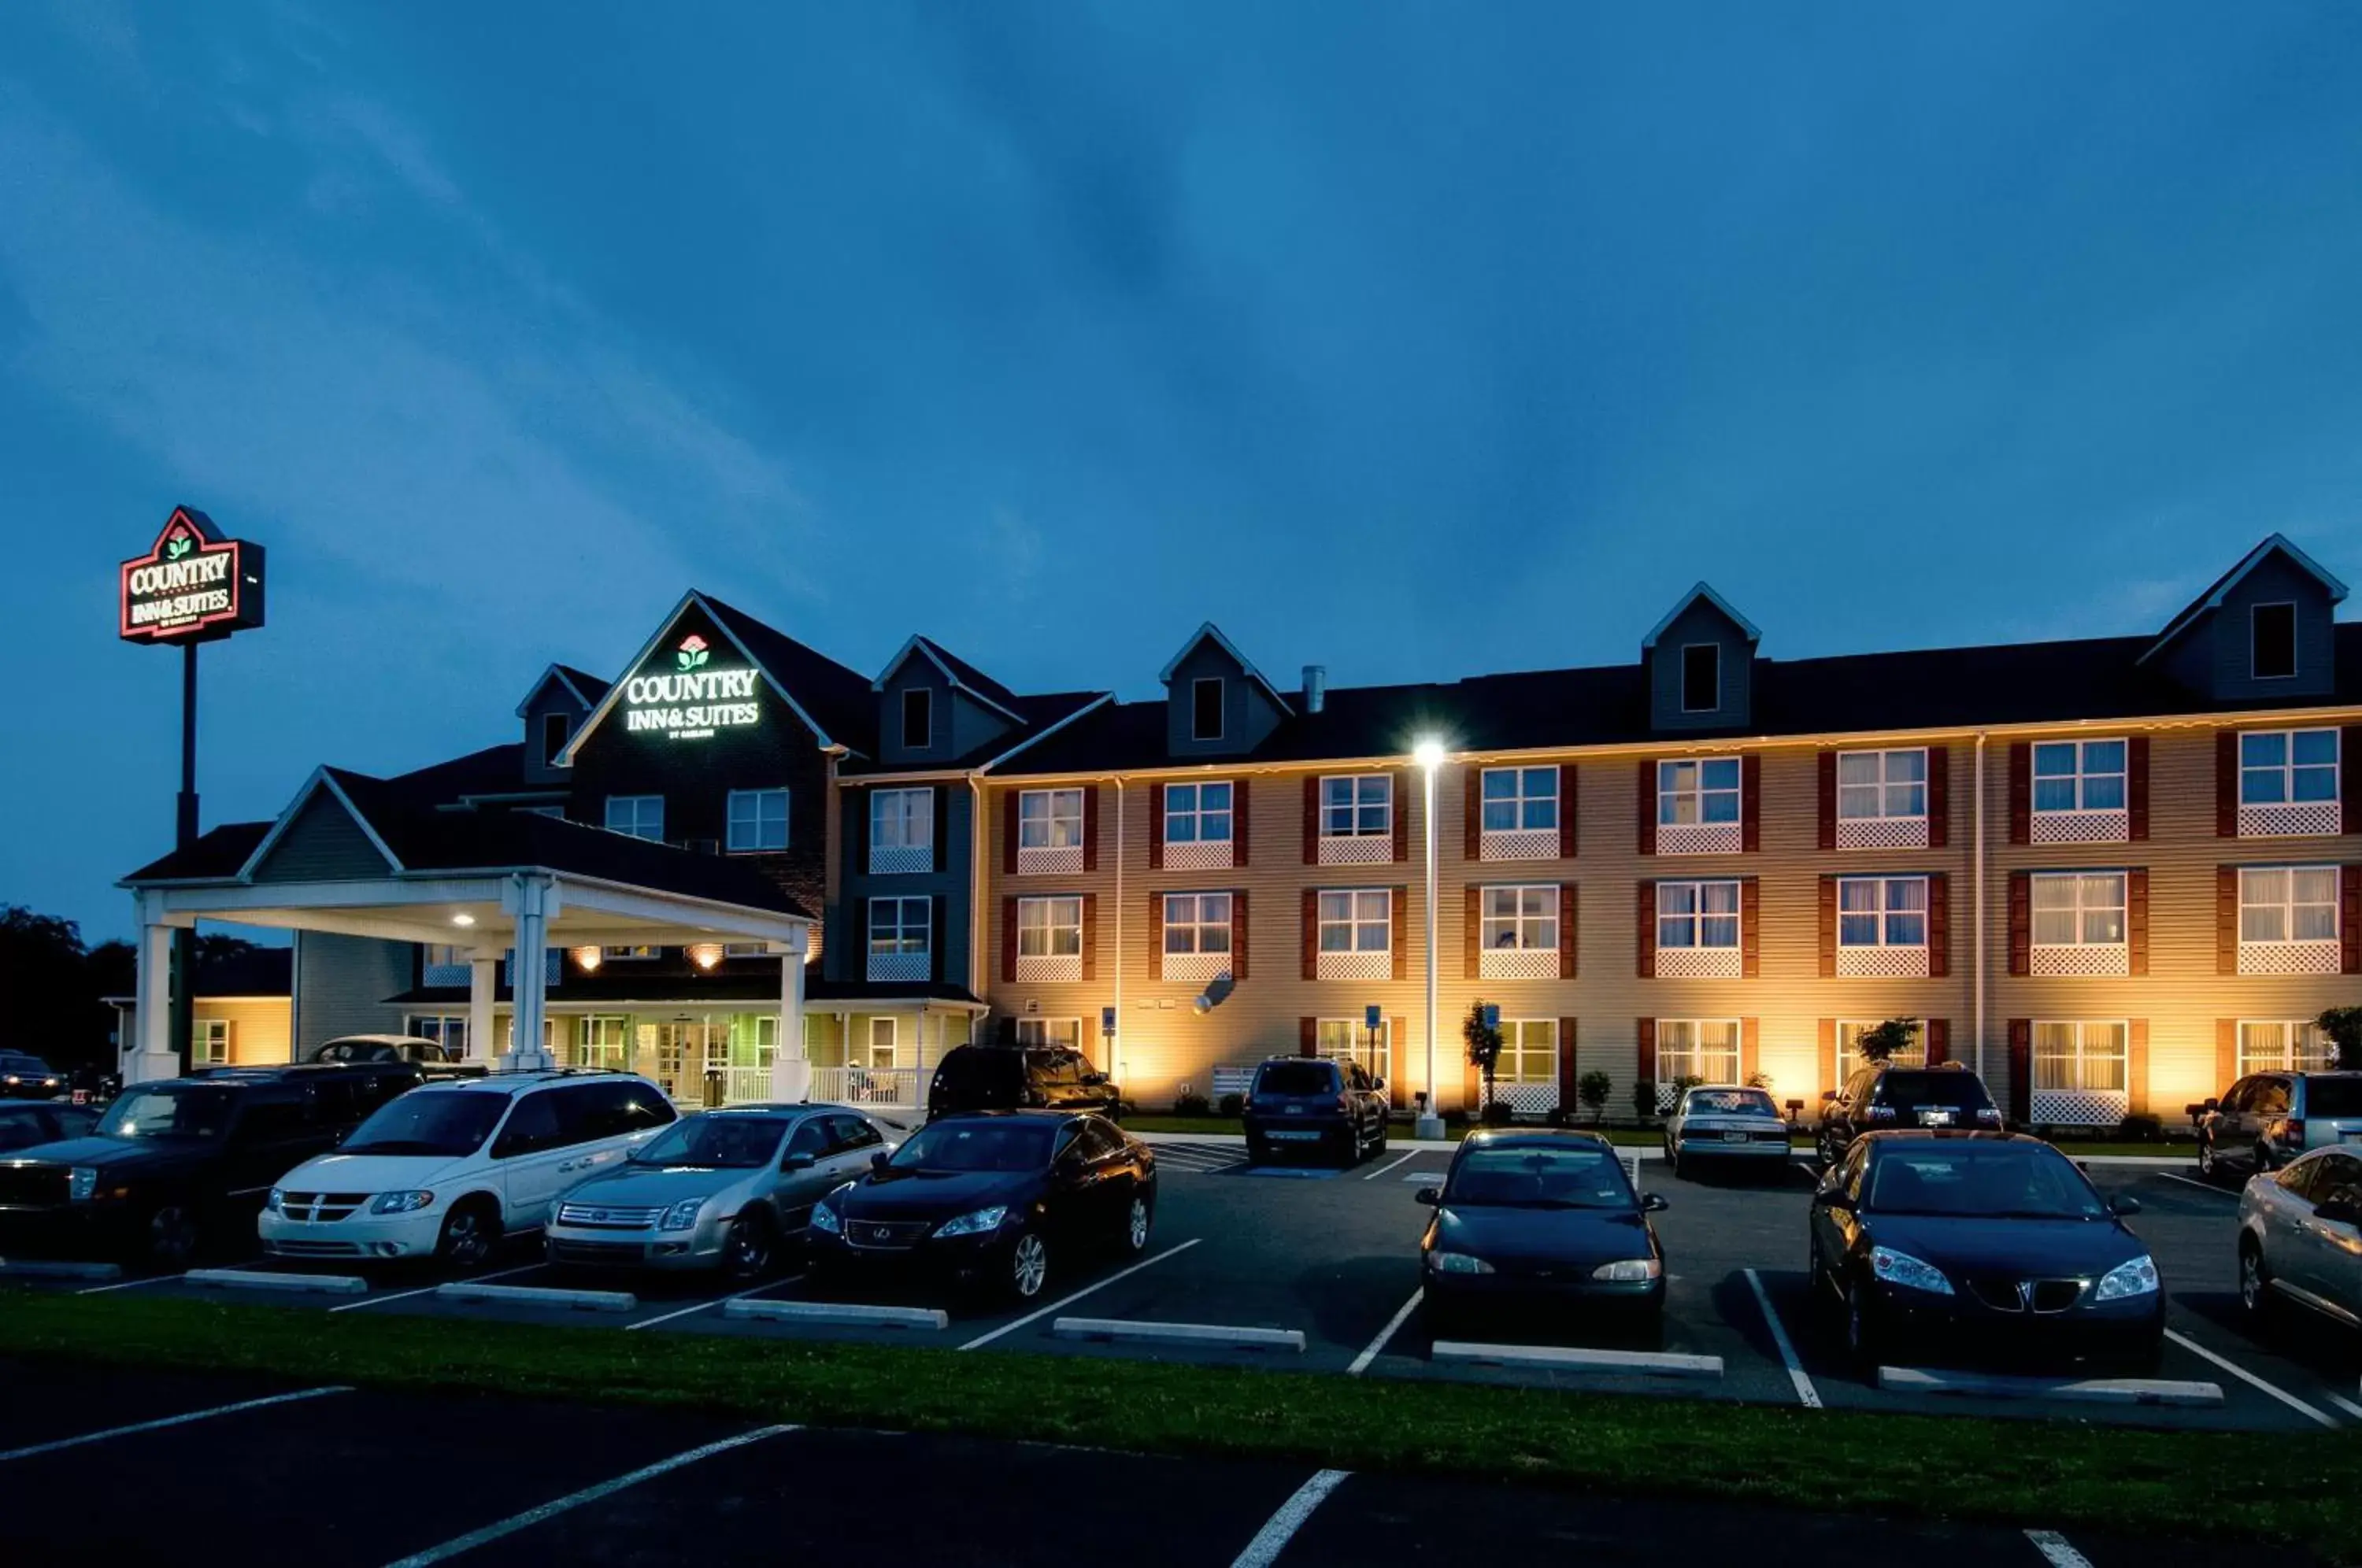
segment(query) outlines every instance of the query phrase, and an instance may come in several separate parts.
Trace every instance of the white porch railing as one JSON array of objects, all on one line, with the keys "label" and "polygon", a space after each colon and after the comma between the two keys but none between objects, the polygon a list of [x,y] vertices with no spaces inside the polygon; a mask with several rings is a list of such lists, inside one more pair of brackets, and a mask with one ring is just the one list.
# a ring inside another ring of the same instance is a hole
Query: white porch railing
[{"label": "white porch railing", "polygon": [[723,1096],[725,1104],[744,1104],[767,1101],[771,1097],[771,1073],[768,1067],[730,1066],[723,1069],[724,1076]]},{"label": "white porch railing", "polygon": [[920,1075],[916,1068],[877,1068],[858,1066],[817,1066],[812,1069],[811,1099],[815,1101],[916,1109],[920,1104]]}]

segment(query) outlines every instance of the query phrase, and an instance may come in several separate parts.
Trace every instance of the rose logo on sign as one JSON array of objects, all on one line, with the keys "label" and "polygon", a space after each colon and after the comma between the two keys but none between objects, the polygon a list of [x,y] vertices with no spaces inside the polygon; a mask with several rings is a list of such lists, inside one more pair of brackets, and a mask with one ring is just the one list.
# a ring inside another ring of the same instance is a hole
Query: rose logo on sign
[{"label": "rose logo on sign", "polygon": [[679,668],[683,672],[694,670],[705,665],[711,657],[709,647],[701,636],[692,634],[680,644],[676,657]]}]

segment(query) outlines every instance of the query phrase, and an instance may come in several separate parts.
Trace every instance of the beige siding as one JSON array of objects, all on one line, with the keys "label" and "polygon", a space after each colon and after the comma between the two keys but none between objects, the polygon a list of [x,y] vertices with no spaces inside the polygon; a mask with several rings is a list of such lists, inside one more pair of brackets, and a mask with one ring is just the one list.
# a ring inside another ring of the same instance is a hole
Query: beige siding
[{"label": "beige siding", "polygon": [[[228,1066],[281,1066],[291,1062],[291,1006],[287,998],[222,999],[199,996],[194,1002],[193,1014],[195,1021],[221,1020],[228,1022]],[[118,1009],[122,1041],[134,1043],[138,1038],[138,1006],[125,1004]]]}]

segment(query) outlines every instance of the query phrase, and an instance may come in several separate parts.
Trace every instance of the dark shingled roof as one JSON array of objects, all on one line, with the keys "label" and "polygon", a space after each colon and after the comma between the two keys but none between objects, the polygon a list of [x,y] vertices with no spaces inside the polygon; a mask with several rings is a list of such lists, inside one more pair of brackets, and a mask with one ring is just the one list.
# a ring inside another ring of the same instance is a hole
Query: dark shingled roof
[{"label": "dark shingled roof", "polygon": [[847,760],[839,770],[847,778],[894,774],[900,772],[931,773],[977,767],[1030,743],[1102,696],[1101,692],[1084,691],[1011,697],[1009,704],[1023,722],[958,757],[888,765],[866,758]]},{"label": "dark shingled roof", "polygon": [[518,743],[506,743],[389,778],[384,782],[397,790],[405,801],[424,806],[456,801],[465,797],[534,792],[563,798],[567,789],[563,782],[536,786],[524,780],[524,746]]},{"label": "dark shingled roof", "polygon": [[217,880],[234,877],[275,823],[265,821],[223,824],[206,832],[186,850],[176,850],[129,874],[123,885],[193,880]]},{"label": "dark shingled roof", "polygon": [[747,650],[794,698],[831,740],[866,754],[875,754],[876,701],[869,679],[779,632],[745,613],[701,592],[699,596]]},{"label": "dark shingled roof", "polygon": [[610,681],[568,665],[559,663],[554,667],[578,688],[588,704],[594,707],[602,701],[612,686]]},{"label": "dark shingled roof", "polygon": [[979,695],[1016,712],[1020,700],[1017,694],[931,637],[921,635],[918,638],[951,672],[955,679]]}]

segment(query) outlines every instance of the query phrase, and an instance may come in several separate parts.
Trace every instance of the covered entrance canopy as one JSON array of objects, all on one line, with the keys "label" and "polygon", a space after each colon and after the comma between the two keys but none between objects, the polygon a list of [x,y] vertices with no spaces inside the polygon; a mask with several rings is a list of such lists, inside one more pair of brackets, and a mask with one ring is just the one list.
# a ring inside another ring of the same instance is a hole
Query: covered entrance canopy
[{"label": "covered entrance canopy", "polygon": [[[225,825],[124,879],[138,905],[138,1045],[126,1075],[137,1082],[177,1074],[165,1002],[171,930],[204,920],[462,948],[469,966],[470,1052],[489,1052],[495,994],[505,957],[571,947],[759,943],[780,956],[778,1041],[770,1089],[775,1099],[804,1099],[811,1069],[802,1051],[803,977],[812,913],[771,879],[746,865],[530,812],[502,809],[422,807],[398,798],[381,779],[322,767],[275,821]],[[554,1066],[542,1042],[547,998],[545,963],[511,964],[515,1048],[500,1057],[507,1067]]]}]

